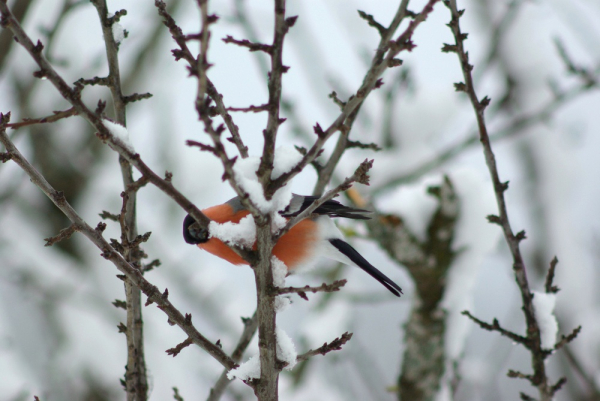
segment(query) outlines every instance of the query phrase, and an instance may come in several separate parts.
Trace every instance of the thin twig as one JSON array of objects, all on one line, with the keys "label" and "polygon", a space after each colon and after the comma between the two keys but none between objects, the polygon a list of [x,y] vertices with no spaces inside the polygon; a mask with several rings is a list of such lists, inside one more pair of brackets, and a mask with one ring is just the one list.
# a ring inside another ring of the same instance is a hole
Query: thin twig
[{"label": "thin twig", "polygon": [[308,286],[302,287],[291,287],[277,288],[276,290],[279,295],[294,293],[298,294],[301,298],[308,301],[307,292],[317,293],[318,292],[336,292],[340,290],[347,282],[347,280],[343,279],[341,280],[337,280],[330,284],[323,283],[321,286],[315,287]]},{"label": "thin twig", "polygon": [[50,123],[55,122],[62,119],[77,115],[77,113],[73,107],[69,109],[62,111],[53,111],[53,115],[40,118],[33,119],[25,118],[22,122],[7,124],[6,126],[15,130],[22,127],[31,125],[35,124]]},{"label": "thin twig", "polygon": [[354,333],[345,332],[342,336],[335,339],[332,342],[323,344],[324,345],[320,347],[297,356],[297,362],[304,361],[314,356],[319,355],[324,355],[332,351],[341,350],[342,346],[348,342],[352,337]]},{"label": "thin twig", "polygon": [[[244,329],[236,347],[230,356],[236,363],[240,361],[245,351],[246,350],[255,334],[258,327],[258,321],[257,314],[256,311],[251,318],[242,319],[244,324]],[[225,369],[215,384],[211,389],[207,401],[218,401],[231,381],[227,377],[228,370]]]},{"label": "thin twig", "polygon": [[[294,25],[297,17],[286,18],[285,11],[286,4],[285,0],[274,0],[274,35],[270,53],[271,63],[271,69],[269,74],[268,87],[269,96],[268,105],[269,106],[267,124],[266,128],[263,132],[264,144],[260,164],[257,171],[257,177],[263,186],[266,198],[269,199],[275,193],[267,191],[267,187],[271,184],[271,174],[273,167],[275,152],[275,143],[279,127],[285,120],[280,118],[281,97],[282,85],[282,75],[287,70],[283,65],[283,50],[284,38],[290,27]],[[281,185],[276,188],[283,187]]]},{"label": "thin twig", "polygon": [[357,182],[368,185],[368,172],[373,164],[373,160],[365,159],[359,166],[351,177],[346,178],[342,183],[329,191],[296,216],[290,219],[282,229],[277,233],[273,237],[275,241],[287,233],[294,225],[310,216],[319,206],[332,199],[340,193],[350,188],[353,182]]},{"label": "thin twig", "polygon": [[265,195],[273,194],[276,189],[287,183],[315,159],[325,143],[335,132],[341,131],[343,137],[347,132],[346,120],[359,108],[370,93],[376,86],[380,76],[389,67],[395,65],[394,58],[403,50],[412,50],[415,46],[411,39],[417,28],[430,14],[438,0],[429,0],[418,15],[408,25],[402,34],[395,40],[382,41],[372,62],[372,66],[367,73],[360,87],[352,97],[346,102],[346,106],[332,124],[325,130],[315,130],[318,138],[300,162],[288,172],[273,180],[265,191]]},{"label": "thin twig", "polygon": [[178,355],[182,350],[192,344],[194,342],[189,338],[188,338],[179,344],[175,347],[167,350],[165,352],[169,355],[173,356],[174,357]]},{"label": "thin twig", "polygon": [[268,111],[269,105],[267,104],[263,104],[265,105],[256,106],[252,105],[244,108],[240,108],[228,107],[227,109],[228,111],[239,112],[252,112],[256,113],[266,111]]},{"label": "thin twig", "polygon": [[558,263],[558,260],[556,256],[555,256],[550,263],[550,266],[546,277],[545,284],[545,292],[548,293],[556,293],[559,291],[558,287],[553,285],[554,276],[555,274],[555,270]]},{"label": "thin twig", "polygon": [[242,40],[238,40],[233,38],[232,36],[228,35],[223,39],[223,42],[228,43],[235,44],[239,46],[248,48],[252,52],[257,51],[261,51],[271,55],[273,48],[273,46],[259,43],[254,43],[246,39]]},{"label": "thin twig", "polygon": [[70,226],[60,231],[58,235],[44,239],[46,242],[45,246],[51,246],[55,244],[56,243],[69,238],[77,231],[77,228],[73,225]]},{"label": "thin twig", "polygon": [[500,334],[509,338],[514,342],[522,344],[529,349],[530,347],[529,339],[505,329],[501,327],[497,319],[494,319],[492,324],[487,323],[473,316],[470,312],[465,310],[460,313],[468,317],[473,321],[478,324],[481,328],[490,331],[496,331],[500,333]]},{"label": "thin twig", "polygon": [[196,61],[196,68],[195,70],[198,74],[198,90],[196,103],[202,103],[207,90],[207,77],[206,72],[209,67],[207,60],[208,47],[210,34],[209,27],[210,23],[217,20],[209,21],[208,8],[208,0],[197,0],[197,3],[200,10],[201,16],[200,48],[200,53]]}]

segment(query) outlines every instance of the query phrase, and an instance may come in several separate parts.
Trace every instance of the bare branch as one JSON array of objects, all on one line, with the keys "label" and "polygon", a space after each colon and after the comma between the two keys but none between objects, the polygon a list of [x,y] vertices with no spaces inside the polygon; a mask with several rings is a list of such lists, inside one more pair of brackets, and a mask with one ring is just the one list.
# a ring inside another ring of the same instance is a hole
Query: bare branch
[{"label": "bare branch", "polygon": [[358,10],[358,13],[360,17],[368,22],[368,25],[374,27],[379,33],[382,37],[386,34],[387,30],[384,26],[377,22],[375,20],[373,16],[364,12],[365,11]]},{"label": "bare branch", "polygon": [[556,267],[558,263],[558,260],[556,256],[555,256],[550,263],[550,267],[547,273],[546,279],[545,282],[545,289],[546,293],[556,293],[560,290],[559,289],[558,287],[553,285],[553,283],[555,272]]},{"label": "bare branch", "polygon": [[286,225],[276,234],[273,237],[275,241],[289,231],[294,225],[308,217],[316,209],[327,201],[332,199],[341,192],[350,188],[353,182],[358,182],[368,186],[368,172],[373,164],[373,160],[365,159],[359,166],[351,177],[346,178],[343,182],[323,195],[320,199],[316,200],[308,207],[296,216],[289,220]]},{"label": "bare branch", "polygon": [[[11,160],[15,161],[26,173],[34,184],[39,187],[54,204],[69,218],[79,231],[100,249],[104,258],[110,261],[137,287],[168,316],[169,320],[180,327],[193,341],[197,345],[206,351],[227,369],[231,369],[236,366],[235,362],[229,357],[217,346],[202,335],[167,298],[162,295],[158,288],[147,281],[139,270],[131,265],[112,248],[108,242],[101,236],[101,230],[95,230],[84,221],[71,206],[60,192],[55,190],[33,166],[24,158],[5,133],[6,115],[2,115],[0,126],[0,140],[11,155]],[[0,9],[3,3],[0,2]]]},{"label": "bare branch", "polygon": [[354,333],[345,332],[342,336],[335,339],[332,342],[323,344],[324,345],[314,350],[311,350],[303,354],[297,356],[297,361],[299,362],[304,361],[316,355],[324,355],[332,351],[341,350],[342,346],[346,344],[352,337]]},{"label": "bare branch", "polygon": [[104,125],[100,117],[86,107],[78,95],[77,91],[69,86],[41,54],[42,44],[35,45],[13,16],[5,3],[0,0],[0,10],[6,22],[6,27],[11,30],[20,43],[28,52],[45,74],[49,81],[54,85],[65,100],[71,103],[78,113],[82,116],[98,131],[97,136],[108,144],[133,166],[152,183],[173,199],[177,203],[197,221],[207,227],[210,221],[194,204],[173,187],[170,181],[163,179],[152,171],[141,159],[138,154],[125,147],[121,141],[116,140]]},{"label": "bare branch", "polygon": [[468,317],[476,323],[483,329],[490,331],[495,331],[500,333],[500,334],[509,338],[513,341],[522,344],[529,349],[530,347],[530,343],[528,338],[522,336],[512,332],[508,330],[503,329],[500,325],[497,319],[494,319],[492,324],[487,323],[476,318],[470,312],[465,310],[461,313]]},{"label": "bare branch", "polygon": [[69,238],[77,231],[77,228],[73,225],[72,225],[62,230],[61,230],[59,234],[53,237],[46,238],[43,240],[47,241],[45,245],[46,247],[54,245],[56,243]]},{"label": "bare branch", "polygon": [[31,125],[35,124],[50,123],[55,122],[62,119],[77,115],[77,113],[74,108],[70,108],[70,109],[62,111],[53,111],[53,114],[50,116],[39,118],[33,119],[25,118],[22,122],[7,124],[6,126],[15,130],[22,127]]},{"label": "bare branch", "polygon": [[271,45],[250,42],[248,39],[240,40],[235,39],[229,35],[225,38],[221,40],[226,43],[235,44],[239,46],[248,48],[251,52],[260,51],[264,52],[271,55],[273,49]]},{"label": "bare branch", "polygon": [[227,109],[228,111],[241,112],[252,112],[256,113],[266,111],[268,111],[269,106],[268,104],[264,104],[259,106],[254,106],[252,105],[248,107],[244,108],[240,108],[228,107]]},{"label": "bare branch", "polygon": [[188,338],[179,344],[175,347],[167,350],[165,352],[169,355],[173,356],[174,357],[178,355],[182,350],[190,345],[192,345],[193,341],[189,338]]},{"label": "bare branch", "polygon": [[177,387],[172,387],[174,394],[173,396],[175,401],[184,401],[183,397],[179,394],[179,391]]},{"label": "bare branch", "polygon": [[[486,163],[493,183],[499,214],[494,222],[502,227],[505,239],[510,249],[513,259],[513,270],[520,290],[527,329],[526,342],[520,341],[531,353],[532,361],[533,375],[526,377],[538,390],[542,401],[548,401],[552,399],[553,394],[546,371],[544,360],[550,353],[542,348],[540,328],[537,321],[533,304],[533,296],[530,289],[527,276],[526,266],[520,251],[519,244],[525,235],[514,235],[509,221],[504,192],[508,189],[508,185],[500,180],[494,153],[493,153],[484,115],[485,110],[490,101],[487,97],[479,100],[475,91],[472,74],[473,67],[469,62],[468,54],[465,50],[464,45],[467,35],[461,31],[459,21],[465,10],[457,10],[456,0],[444,1],[451,13],[451,20],[448,25],[453,34],[455,42],[450,49],[446,46],[444,50],[455,52],[458,56],[465,81],[455,85],[456,89],[466,93],[475,112],[479,133],[479,138],[483,147]],[[492,328],[516,340],[521,337],[500,328],[495,319]],[[479,321],[480,326],[484,327]]]},{"label": "bare branch", "polygon": [[277,293],[281,295],[285,294],[294,293],[298,294],[301,298],[308,301],[307,292],[317,293],[318,292],[336,292],[340,290],[347,282],[347,280],[343,279],[341,280],[337,280],[330,284],[323,283],[321,286],[315,287],[308,286],[302,287],[290,287],[278,288],[276,289]]},{"label": "bare branch", "polygon": [[579,326],[576,328],[568,335],[567,336],[561,335],[561,340],[554,345],[554,350],[557,350],[563,347],[574,340],[581,331],[582,327],[583,326]]},{"label": "bare branch", "polygon": [[[242,320],[244,324],[244,329],[236,347],[230,356],[236,363],[240,361],[245,351],[246,350],[255,334],[258,327],[258,319],[256,311],[251,318],[243,318]],[[227,386],[231,382],[227,377],[228,370],[225,369],[215,384],[211,389],[207,401],[216,401],[220,399]]]},{"label": "bare branch", "polygon": [[[274,193],[276,189],[287,183],[315,159],[325,143],[335,132],[341,131],[343,136],[347,133],[349,128],[347,120],[358,110],[366,98],[378,83],[379,78],[390,65],[391,61],[402,51],[411,50],[414,46],[411,40],[416,29],[430,14],[438,0],[429,0],[420,13],[409,24],[403,33],[394,41],[390,39],[396,28],[390,29],[382,39],[380,43],[369,70],[366,74],[362,84],[353,96],[347,102],[341,113],[335,120],[317,139],[304,158],[292,169],[271,182],[269,186],[265,191],[265,196]],[[407,1],[403,0],[390,26],[397,27],[406,14],[406,7]],[[324,188],[328,180],[323,180],[324,182],[319,189]],[[333,165],[330,170],[333,171]],[[316,189],[315,193],[319,193]]]},{"label": "bare branch", "polygon": [[209,25],[217,20],[213,18],[209,18],[208,11],[208,0],[197,0],[197,3],[200,9],[201,15],[200,49],[200,53],[196,61],[196,71],[198,75],[198,91],[196,99],[197,105],[203,102],[207,89],[207,77],[206,72],[210,66],[207,60],[208,47],[210,34],[209,29]]}]

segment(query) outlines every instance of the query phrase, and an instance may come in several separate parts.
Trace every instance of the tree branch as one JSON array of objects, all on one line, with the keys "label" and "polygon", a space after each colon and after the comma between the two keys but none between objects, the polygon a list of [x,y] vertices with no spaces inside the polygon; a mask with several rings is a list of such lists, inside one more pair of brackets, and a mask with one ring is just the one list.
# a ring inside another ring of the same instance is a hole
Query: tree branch
[{"label": "tree branch", "polygon": [[310,292],[314,293],[321,292],[336,292],[340,290],[348,281],[344,279],[342,280],[337,280],[330,284],[323,283],[321,286],[315,287],[308,286],[302,287],[290,287],[278,288],[276,289],[277,293],[281,295],[286,294],[295,293],[299,295],[304,300],[308,301],[308,296],[307,298],[306,292]]},{"label": "tree branch", "polygon": [[[401,51],[413,49],[412,36],[417,28],[430,14],[438,0],[429,0],[422,10],[395,41],[391,41],[391,36],[382,39],[371,66],[364,79],[362,84],[353,96],[348,99],[344,108],[340,114],[326,130],[319,130],[317,139],[300,162],[288,172],[273,180],[265,191],[265,195],[274,193],[276,189],[286,184],[316,158],[326,141],[337,131],[341,131],[342,136],[347,134],[349,128],[346,124],[351,115],[359,108],[370,93],[377,85],[379,78],[388,67],[396,65],[394,59]],[[393,22],[404,17],[404,13],[398,12]],[[406,5],[407,1],[403,0],[401,7]]]},{"label": "tree branch", "polygon": [[148,296],[149,303],[155,303],[168,317],[169,321],[177,325],[191,338],[194,343],[203,349],[229,370],[234,368],[238,365],[212,342],[205,338],[191,323],[191,318],[187,318],[168,300],[168,296],[163,295],[156,287],[146,280],[138,269],[130,265],[102,236],[102,223],[96,230],[89,226],[77,213],[66,200],[61,192],[54,189],[45,179],[20,153],[6,134],[5,128],[9,115],[0,115],[0,138],[12,160],[20,166],[30,178],[33,184],[40,188],[44,193],[65,215],[81,233],[102,251],[102,256],[111,262],[136,286]]},{"label": "tree branch", "polygon": [[312,357],[318,355],[324,355],[332,351],[341,350],[342,346],[346,344],[352,337],[354,333],[345,332],[342,336],[335,339],[332,342],[323,344],[324,345],[316,349],[312,350],[300,355],[298,355],[297,360],[299,362],[307,360]]},{"label": "tree branch", "polygon": [[[245,351],[249,345],[256,332],[258,325],[257,313],[255,312],[251,318],[242,319],[244,324],[244,329],[236,347],[231,355],[232,360],[238,363],[241,359]],[[231,381],[227,377],[228,370],[225,369],[215,384],[211,389],[207,401],[218,401],[223,394],[226,388]]]},{"label": "tree branch", "polygon": [[468,54],[465,50],[464,45],[467,35],[461,31],[459,20],[465,10],[457,10],[456,0],[449,0],[444,2],[451,12],[451,21],[448,25],[452,31],[455,41],[454,45],[445,45],[443,51],[454,52],[458,56],[465,81],[455,84],[456,90],[466,92],[476,116],[479,133],[479,138],[482,144],[486,163],[494,186],[494,190],[499,211],[498,222],[503,230],[504,236],[513,257],[513,270],[520,290],[527,329],[526,345],[532,356],[532,366],[534,373],[529,380],[538,390],[542,401],[550,401],[553,396],[553,390],[546,373],[544,361],[548,354],[542,349],[540,331],[532,301],[533,295],[530,290],[525,263],[520,252],[519,244],[522,238],[514,234],[509,221],[504,193],[509,186],[500,180],[495,158],[492,148],[484,116],[484,112],[490,101],[487,97],[479,100],[475,91],[472,75],[473,66],[469,62]]}]

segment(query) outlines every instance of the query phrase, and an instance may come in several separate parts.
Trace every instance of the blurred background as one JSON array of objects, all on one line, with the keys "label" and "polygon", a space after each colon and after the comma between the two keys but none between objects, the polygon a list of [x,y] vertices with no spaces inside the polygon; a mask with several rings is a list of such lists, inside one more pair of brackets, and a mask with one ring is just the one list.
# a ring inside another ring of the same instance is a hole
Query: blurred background
[{"label": "blurred background", "polygon": [[[550,378],[568,377],[558,400],[600,400],[600,299],[598,295],[600,242],[600,134],[598,78],[600,68],[600,3],[592,0],[504,1],[458,1],[466,11],[461,21],[480,99],[486,95],[493,100],[486,115],[502,181],[509,180],[508,209],[514,231],[526,230],[528,239],[522,243],[532,288],[540,291],[552,256],[558,256],[556,314],[561,335],[582,324],[583,330],[573,343],[548,359]],[[520,391],[536,394],[526,381],[506,378],[508,368],[530,373],[530,354],[496,333],[484,332],[458,313],[465,308],[487,322],[497,317],[504,327],[522,333],[525,327],[510,255],[499,228],[486,223],[485,216],[497,211],[476,130],[474,114],[465,94],[455,93],[453,83],[463,80],[456,54],[440,52],[443,43],[452,43],[449,10],[439,3],[427,21],[416,30],[413,52],[399,54],[405,64],[384,73],[384,87],[373,92],[361,109],[350,139],[378,145],[381,149],[348,149],[333,176],[334,184],[349,176],[364,158],[375,158],[371,186],[356,186],[357,191],[380,212],[400,217],[417,239],[426,239],[426,228],[437,203],[426,189],[449,176],[461,204],[452,247],[460,254],[448,270],[448,287],[442,303],[447,312],[446,371],[438,399],[473,400],[516,400]],[[117,328],[126,313],[111,303],[123,297],[123,284],[116,269],[80,234],[47,248],[43,241],[70,224],[12,162],[0,165],[0,400],[106,400],[125,399],[120,383],[126,361],[125,337]],[[373,232],[360,223],[340,221],[340,226],[363,256],[403,287],[405,295],[398,300],[360,270],[323,260],[315,270],[288,278],[288,285],[302,286],[344,277],[349,281],[340,293],[311,295],[309,303],[294,296],[292,306],[278,316],[279,325],[290,335],[300,353],[351,331],[355,337],[340,351],[317,357],[281,375],[280,394],[284,400],[393,400],[401,368],[406,324],[416,292],[411,275],[373,240]],[[182,62],[176,62],[169,51],[176,47],[151,1],[108,2],[110,11],[128,9],[120,23],[129,34],[119,48],[124,94],[151,92],[153,98],[128,105],[128,130],[135,149],[156,173],[172,172],[174,185],[201,208],[224,202],[235,195],[221,179],[223,169],[216,157],[185,145],[186,139],[208,141],[194,109],[196,85]],[[283,81],[283,123],[277,145],[310,147],[315,138],[312,125],[327,127],[340,111],[328,96],[334,90],[343,101],[360,86],[380,37],[356,12],[361,9],[387,26],[399,3],[350,0],[288,1],[287,14],[300,16],[284,47],[284,64],[291,67]],[[168,288],[171,301],[184,313],[192,313],[197,329],[232,351],[243,328],[241,317],[251,317],[256,305],[252,269],[231,265],[183,242],[180,228],[185,214],[171,199],[149,185],[138,193],[139,232],[153,232],[144,249],[151,259],[160,259],[162,264],[145,277],[160,288]],[[74,117],[51,124],[36,124],[8,132],[21,151],[93,227],[100,221],[99,212],[120,212],[122,183],[117,154],[99,142],[83,119]],[[213,25],[208,60],[213,65],[207,73],[231,108],[267,103],[268,57],[221,41],[226,35],[269,43],[273,37],[272,3],[267,1],[212,0],[208,7],[221,18]],[[106,56],[96,9],[86,1],[8,0],[8,4],[33,39],[45,43],[44,53],[67,82],[107,75]],[[146,352],[152,400],[172,399],[174,385],[186,400],[205,399],[223,368],[202,350],[190,346],[174,358],[164,352],[186,338],[179,328],[170,326],[164,314],[153,305],[144,309]],[[69,107],[49,82],[32,77],[36,65],[5,29],[0,32],[0,113],[12,112],[12,121],[46,116]],[[233,113],[251,155],[260,156],[265,113]],[[186,34],[198,32],[200,18],[195,2],[167,1],[169,9]],[[294,193],[311,194],[317,177],[309,167],[291,184]],[[231,384],[224,400],[255,399],[250,389],[239,381]],[[101,99],[111,102],[107,89],[87,86],[82,96],[91,108]],[[120,237],[118,223],[107,222],[106,239]],[[326,161],[335,144],[334,137],[321,158]],[[425,2],[413,1],[408,8],[419,11]],[[255,343],[245,357],[256,353]]]}]

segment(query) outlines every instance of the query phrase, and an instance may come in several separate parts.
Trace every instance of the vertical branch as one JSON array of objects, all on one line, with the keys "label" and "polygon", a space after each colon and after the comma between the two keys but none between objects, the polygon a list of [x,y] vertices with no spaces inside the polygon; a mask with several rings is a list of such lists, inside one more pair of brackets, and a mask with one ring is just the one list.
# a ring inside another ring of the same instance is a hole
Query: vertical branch
[{"label": "vertical branch", "polygon": [[[279,116],[282,86],[282,75],[285,71],[282,61],[283,43],[285,35],[290,27],[295,23],[296,17],[286,20],[285,15],[285,0],[274,0],[274,12],[275,22],[273,43],[270,50],[271,62],[271,70],[269,74],[268,88],[269,94],[267,128],[263,131],[264,141],[264,146],[260,164],[257,174],[265,189],[270,179],[271,173],[273,166],[276,138],[279,126],[285,120],[281,120]],[[267,200],[272,194],[266,193]]]},{"label": "vertical branch", "polygon": [[[276,319],[275,302],[276,294],[274,286],[271,262],[271,254],[274,244],[271,229],[271,217],[267,215],[264,219],[257,220],[258,265],[254,266],[257,295],[257,310],[259,338],[259,353],[261,369],[260,380],[254,391],[260,401],[278,401],[278,379],[280,369],[277,365],[277,356]],[[264,145],[260,164],[256,174],[264,189],[266,198],[269,199],[275,193],[266,191],[271,183],[271,176],[275,153],[275,144],[279,126],[284,121],[279,118],[282,87],[282,75],[285,70],[282,61],[283,44],[285,35],[290,27],[294,24],[296,18],[285,19],[285,0],[274,0],[274,39],[270,50],[271,62],[271,70],[269,76],[268,87],[269,95],[267,128],[263,131]]]},{"label": "vertical branch", "polygon": [[[127,363],[125,377],[125,384],[128,400],[142,401],[147,399],[148,386],[145,365],[141,292],[131,281],[126,279],[124,283],[127,308]],[[109,18],[106,0],[93,0],[92,2],[96,8],[101,22],[109,70],[108,84],[112,97],[116,122],[126,127],[126,106],[121,87],[120,70],[118,58],[119,43],[115,41],[113,30],[114,24],[118,23],[119,17],[127,13],[123,10],[118,12],[113,16]],[[129,243],[137,237],[136,202],[136,191],[131,191],[124,200],[124,235]],[[126,190],[134,183],[132,165],[120,154],[119,159],[123,184]],[[133,266],[140,268],[142,254],[137,246],[133,248],[125,247],[124,258]]]},{"label": "vertical branch", "polygon": [[210,36],[208,10],[208,0],[197,0],[198,5],[201,13],[201,25],[202,29],[200,35],[200,53],[197,59],[198,83],[198,93],[197,97],[198,101],[202,101],[207,91],[207,77],[206,72],[208,68],[207,55],[208,47],[208,43]]},{"label": "vertical branch", "polygon": [[278,382],[279,370],[277,366],[277,360],[276,349],[277,341],[275,333],[276,318],[275,305],[276,294],[273,279],[271,260],[271,255],[273,244],[270,225],[271,219],[267,218],[265,224],[257,224],[258,264],[254,268],[257,296],[258,338],[259,353],[261,370],[259,381],[254,391],[260,401],[278,401]]},{"label": "vertical branch", "polygon": [[526,267],[518,245],[525,237],[524,231],[514,235],[509,221],[504,193],[508,188],[508,182],[501,182],[485,121],[484,112],[490,101],[486,96],[480,101],[476,94],[473,82],[472,73],[473,67],[469,62],[468,52],[465,51],[464,44],[467,34],[461,32],[459,20],[465,10],[457,10],[456,0],[444,1],[451,13],[451,21],[448,25],[452,32],[456,42],[452,45],[445,45],[443,51],[457,53],[460,62],[465,82],[455,83],[456,91],[461,91],[466,93],[471,103],[476,116],[480,142],[483,147],[486,163],[494,186],[494,190],[500,216],[488,216],[489,221],[500,225],[513,258],[513,268],[515,276],[521,294],[523,309],[527,327],[527,345],[531,353],[533,373],[530,382],[537,387],[541,401],[550,401],[553,397],[553,390],[546,373],[544,361],[546,355],[542,349],[540,331],[533,305],[533,297],[528,282]]}]

